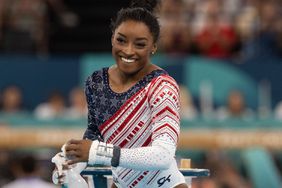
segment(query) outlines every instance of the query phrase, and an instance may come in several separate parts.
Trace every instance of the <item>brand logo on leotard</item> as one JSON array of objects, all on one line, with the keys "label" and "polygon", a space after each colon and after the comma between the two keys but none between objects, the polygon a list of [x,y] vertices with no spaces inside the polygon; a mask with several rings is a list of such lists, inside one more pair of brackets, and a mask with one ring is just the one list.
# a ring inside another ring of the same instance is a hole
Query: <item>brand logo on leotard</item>
[{"label": "brand logo on leotard", "polygon": [[171,174],[170,175],[166,177],[166,176],[159,179],[157,182],[159,186],[157,187],[160,187],[165,184],[166,181],[170,182],[170,178]]}]

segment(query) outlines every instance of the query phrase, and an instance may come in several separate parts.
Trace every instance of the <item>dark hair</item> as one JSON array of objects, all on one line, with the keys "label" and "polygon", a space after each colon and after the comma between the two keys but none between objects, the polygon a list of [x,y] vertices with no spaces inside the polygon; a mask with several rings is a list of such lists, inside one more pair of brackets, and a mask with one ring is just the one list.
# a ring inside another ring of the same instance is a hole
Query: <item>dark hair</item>
[{"label": "dark hair", "polygon": [[156,16],[153,13],[154,9],[157,5],[158,4],[157,0],[134,0],[136,1],[132,1],[131,6],[128,8],[122,8],[117,14],[116,19],[112,20],[111,23],[111,28],[113,33],[117,27],[122,23],[125,21],[130,20],[142,22],[148,27],[153,37],[154,43],[155,41],[156,43],[159,38],[160,32],[160,26]]}]

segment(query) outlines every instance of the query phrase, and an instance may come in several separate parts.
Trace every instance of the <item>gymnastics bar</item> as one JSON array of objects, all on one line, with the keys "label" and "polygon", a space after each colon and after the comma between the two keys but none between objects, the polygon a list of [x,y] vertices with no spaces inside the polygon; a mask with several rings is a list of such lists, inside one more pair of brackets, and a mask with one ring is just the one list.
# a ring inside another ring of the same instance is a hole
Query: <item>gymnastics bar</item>
[{"label": "gymnastics bar", "polygon": [[[89,187],[100,188],[104,188],[109,187],[109,179],[111,179],[112,171],[111,173],[111,168],[107,167],[88,167],[81,173],[84,177],[88,177],[88,181]],[[191,188],[192,180],[194,178],[204,177],[208,177],[210,175],[210,171],[207,169],[200,169],[188,168],[190,169],[179,168],[180,172],[185,176],[186,183],[188,184],[189,188]]]}]

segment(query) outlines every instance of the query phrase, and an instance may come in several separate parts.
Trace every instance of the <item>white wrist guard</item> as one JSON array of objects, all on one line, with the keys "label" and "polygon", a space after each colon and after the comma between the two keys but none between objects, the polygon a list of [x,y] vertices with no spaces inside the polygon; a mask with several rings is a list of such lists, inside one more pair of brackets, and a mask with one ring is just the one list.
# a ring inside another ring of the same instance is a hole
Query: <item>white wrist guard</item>
[{"label": "white wrist guard", "polygon": [[106,165],[116,167],[119,165],[120,152],[120,148],[111,144],[103,143],[105,142],[99,142],[98,140],[94,140],[96,141],[93,141],[91,146],[90,148],[88,162],[90,165],[97,164]]}]

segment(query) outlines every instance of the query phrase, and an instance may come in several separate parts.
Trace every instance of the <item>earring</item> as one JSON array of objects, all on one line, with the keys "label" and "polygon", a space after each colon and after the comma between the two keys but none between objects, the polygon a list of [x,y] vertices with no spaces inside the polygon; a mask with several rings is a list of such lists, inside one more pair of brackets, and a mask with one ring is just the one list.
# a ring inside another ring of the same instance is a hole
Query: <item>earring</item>
[{"label": "earring", "polygon": [[156,53],[153,51],[150,53],[153,55]]}]

